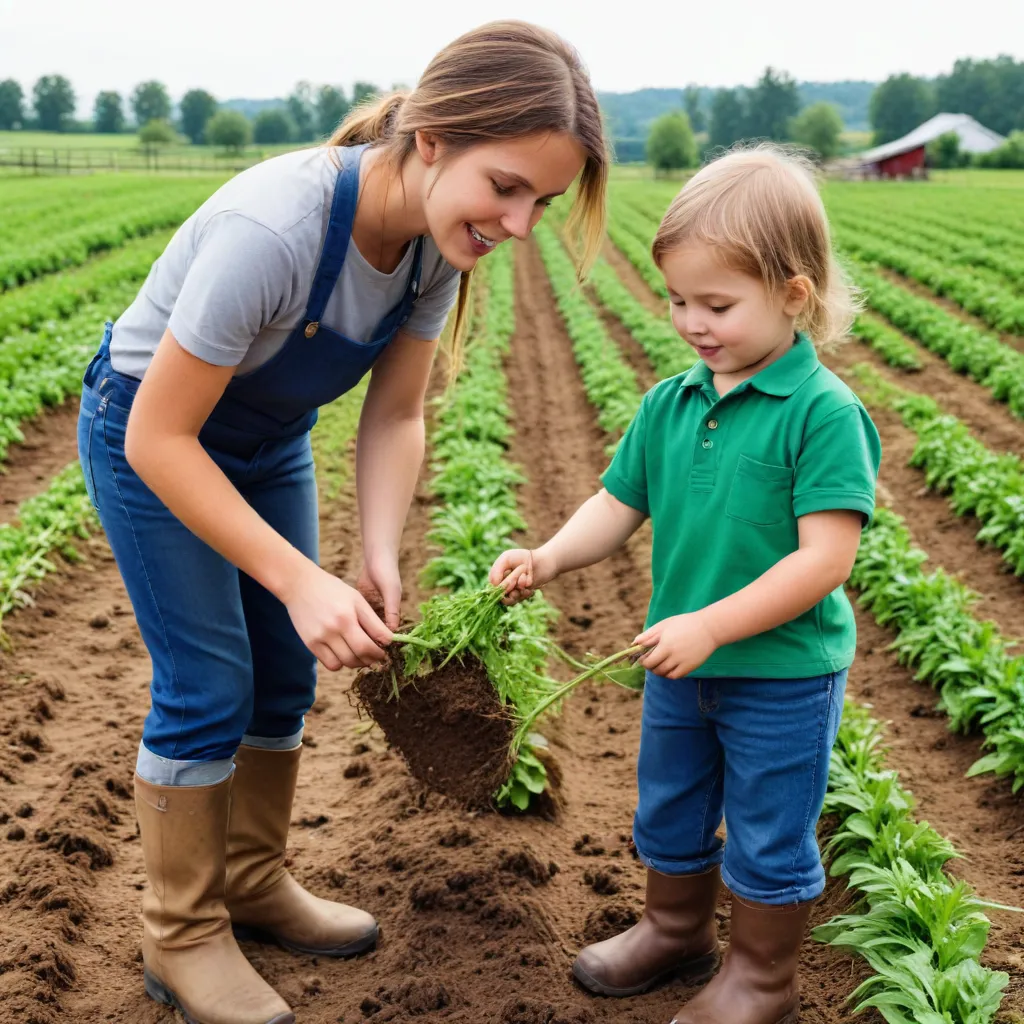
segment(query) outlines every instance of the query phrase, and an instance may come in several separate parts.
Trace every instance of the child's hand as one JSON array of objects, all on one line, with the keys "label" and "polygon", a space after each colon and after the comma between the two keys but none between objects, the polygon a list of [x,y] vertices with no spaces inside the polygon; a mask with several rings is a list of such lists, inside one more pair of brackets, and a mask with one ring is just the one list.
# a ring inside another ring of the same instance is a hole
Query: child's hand
[{"label": "child's hand", "polygon": [[678,679],[690,673],[706,661],[719,647],[699,612],[674,616],[664,619],[636,637],[633,643],[651,648],[638,662],[654,674],[671,679]]},{"label": "child's hand", "polygon": [[502,602],[507,605],[513,605],[533,596],[536,589],[544,585],[558,574],[553,567],[548,564],[549,560],[542,553],[543,548],[536,551],[525,549],[511,549],[502,553],[495,562],[489,573],[489,580],[492,585],[505,587],[506,595]]}]

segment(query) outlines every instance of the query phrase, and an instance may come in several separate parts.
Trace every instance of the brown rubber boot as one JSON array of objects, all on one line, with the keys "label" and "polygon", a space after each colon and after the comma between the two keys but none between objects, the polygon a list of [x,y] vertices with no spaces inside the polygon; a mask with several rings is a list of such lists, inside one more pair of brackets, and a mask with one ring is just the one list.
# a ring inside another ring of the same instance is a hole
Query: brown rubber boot
[{"label": "brown rubber boot", "polygon": [[296,952],[334,957],[348,957],[373,949],[378,941],[378,924],[369,913],[349,906],[316,897],[299,885],[283,865],[301,752],[301,744],[290,750],[270,750],[243,745],[236,752],[228,832],[227,861],[227,906],[237,937],[274,942]]},{"label": "brown rubber boot", "polygon": [[811,911],[812,901],[782,906],[756,904],[733,895],[730,941],[722,969],[711,983],[679,1011],[671,1024],[797,1024],[800,1006],[798,972],[799,953]]},{"label": "brown rubber boot", "polygon": [[719,962],[715,909],[720,888],[720,874],[717,866],[707,872],[682,876],[670,876],[648,869],[645,909],[641,920],[628,930],[610,939],[585,947],[573,964],[573,975],[588,990],[605,996],[624,997],[642,993],[663,980],[678,978],[694,983],[704,981],[713,974]]},{"label": "brown rubber boot", "polygon": [[226,836],[231,778],[210,787],[170,787],[153,785],[135,775],[135,799],[146,871],[150,883],[143,897],[143,948],[145,989],[154,1000],[178,1008],[188,1024],[294,1024],[294,1016],[286,1003],[256,972],[237,946],[224,901]]}]

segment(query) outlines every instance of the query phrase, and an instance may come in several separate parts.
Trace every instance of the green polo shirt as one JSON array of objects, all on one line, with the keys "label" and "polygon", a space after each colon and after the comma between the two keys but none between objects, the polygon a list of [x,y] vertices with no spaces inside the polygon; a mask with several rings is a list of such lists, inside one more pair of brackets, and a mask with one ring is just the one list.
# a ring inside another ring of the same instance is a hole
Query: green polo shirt
[{"label": "green polo shirt", "polygon": [[[878,433],[863,405],[849,387],[819,361],[813,343],[801,333],[790,351],[722,397],[714,388],[712,371],[701,361],[684,373],[664,380],[647,393],[601,481],[616,499],[650,516],[653,529],[652,575],[653,591],[646,627],[671,616],[696,611],[741,589],[798,548],[797,517],[822,510],[849,509],[863,513],[866,526],[872,519],[881,449]],[[856,640],[855,615],[841,586],[806,613],[777,628],[718,649],[693,675],[804,678],[847,668],[853,660]]]}]

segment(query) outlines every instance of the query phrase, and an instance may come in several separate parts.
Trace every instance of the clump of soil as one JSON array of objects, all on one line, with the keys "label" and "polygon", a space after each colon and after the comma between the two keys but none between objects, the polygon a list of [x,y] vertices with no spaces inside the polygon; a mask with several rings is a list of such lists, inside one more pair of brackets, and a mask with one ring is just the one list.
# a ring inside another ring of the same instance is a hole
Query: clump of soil
[{"label": "clump of soil", "polygon": [[470,807],[487,807],[497,789],[507,780],[511,768],[509,750],[514,731],[514,721],[500,700],[481,662],[468,656],[463,660],[454,659],[440,669],[410,678],[405,676],[400,663],[358,676],[353,687],[360,704],[379,725],[392,747],[400,753],[414,777],[429,787]]}]

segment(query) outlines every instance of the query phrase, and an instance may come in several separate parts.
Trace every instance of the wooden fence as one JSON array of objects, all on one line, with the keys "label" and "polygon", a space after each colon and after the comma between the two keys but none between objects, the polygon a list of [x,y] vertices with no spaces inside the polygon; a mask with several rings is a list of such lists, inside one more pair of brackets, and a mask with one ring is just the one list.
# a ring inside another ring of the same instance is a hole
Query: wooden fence
[{"label": "wooden fence", "polygon": [[261,161],[272,154],[256,151],[221,156],[192,154],[179,150],[168,150],[133,148],[78,148],[0,147],[0,170],[7,173],[33,175],[70,174],[84,174],[104,172],[222,173],[228,174],[239,171]]}]

